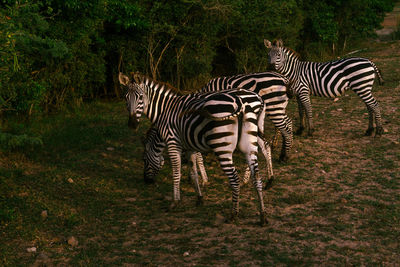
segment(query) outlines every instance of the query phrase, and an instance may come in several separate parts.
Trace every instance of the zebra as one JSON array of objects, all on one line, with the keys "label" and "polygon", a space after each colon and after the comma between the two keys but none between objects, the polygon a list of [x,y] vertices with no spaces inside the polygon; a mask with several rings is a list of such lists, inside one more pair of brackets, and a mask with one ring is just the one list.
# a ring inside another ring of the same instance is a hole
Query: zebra
[{"label": "zebra", "polygon": [[[153,124],[147,132],[144,141],[143,139],[144,151],[143,155],[144,169],[144,181],[147,183],[154,183],[154,178],[158,173],[161,168],[164,164],[164,160],[163,153],[166,145],[163,141],[156,127]],[[195,183],[193,176],[198,176],[197,166],[199,170],[202,178],[202,183],[203,187],[208,181],[208,177],[204,165],[204,161],[200,152],[196,152],[194,157],[196,161],[190,162],[192,158],[190,154],[186,155],[188,159],[192,166],[191,174],[191,178]]]},{"label": "zebra", "polygon": [[290,49],[283,46],[282,40],[278,40],[272,43],[264,38],[264,45],[270,49],[268,56],[268,62],[272,65],[274,69],[288,78],[291,83],[291,88],[297,96],[300,120],[300,126],[296,134],[301,134],[305,128],[304,117],[305,112],[308,124],[308,135],[311,136],[314,130],[310,94],[326,97],[336,97],[342,95],[346,89],[351,88],[361,99],[365,104],[368,110],[369,116],[369,125],[365,135],[372,135],[374,128],[374,120],[376,123],[376,129],[375,136],[380,136],[384,131],[382,125],[380,108],[378,103],[371,93],[376,73],[380,84],[383,84],[383,79],[379,70],[373,62],[365,58],[356,57],[346,58],[324,63],[314,62],[300,61],[298,55]]},{"label": "zebra", "polygon": [[255,92],[261,96],[266,106],[266,115],[271,120],[274,125],[281,133],[283,141],[279,161],[288,161],[290,151],[293,142],[292,121],[286,114],[286,108],[289,99],[287,86],[289,81],[281,74],[274,72],[258,72],[260,73],[242,74],[232,76],[218,77],[211,80],[198,91],[201,92],[207,92],[225,90],[236,88],[243,88]]},{"label": "zebra", "polygon": [[[146,137],[143,141],[144,147],[143,159],[144,163],[144,181],[147,183],[154,183],[154,177],[157,175],[164,164],[164,158],[162,154],[165,148],[165,144],[162,139],[156,127],[153,124],[147,132]],[[196,186],[198,182],[198,171],[199,169],[202,179],[202,186],[208,183],[208,177],[204,165],[204,161],[201,153],[197,151],[193,157],[190,153],[186,153],[186,156],[191,165],[191,170],[190,177]],[[272,173],[268,173],[268,177],[270,177],[265,186],[265,189],[269,189],[272,185],[274,179],[272,167],[266,169]],[[247,167],[245,172],[243,176],[243,183],[247,184],[250,178],[251,174],[249,167]],[[266,160],[267,164],[271,164],[272,161],[270,148],[268,145],[267,149],[267,153],[263,155],[266,156]],[[196,187],[195,189],[198,191]]]},{"label": "zebra", "polygon": [[137,128],[142,114],[146,115],[158,130],[167,147],[173,171],[173,191],[174,200],[170,208],[176,207],[180,200],[181,154],[183,149],[192,152],[201,152],[212,151],[218,159],[222,169],[228,177],[232,191],[232,219],[237,217],[239,210],[239,179],[233,163],[233,152],[237,146],[243,153],[251,170],[251,176],[258,195],[260,212],[260,225],[267,223],[262,193],[262,183],[258,173],[257,151],[259,145],[262,151],[266,151],[267,144],[263,138],[263,132],[265,113],[264,103],[258,95],[246,90],[234,90],[221,92],[181,95],[169,86],[146,77],[137,77],[132,82],[127,75],[120,73],[119,78],[120,84],[127,89],[126,101],[129,114],[128,127]]}]

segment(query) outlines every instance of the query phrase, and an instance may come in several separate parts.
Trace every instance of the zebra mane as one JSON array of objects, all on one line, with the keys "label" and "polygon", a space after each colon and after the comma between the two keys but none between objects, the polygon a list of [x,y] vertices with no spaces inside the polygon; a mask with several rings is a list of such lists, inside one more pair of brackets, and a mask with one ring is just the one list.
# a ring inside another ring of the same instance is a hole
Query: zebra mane
[{"label": "zebra mane", "polygon": [[292,55],[294,57],[298,60],[300,60],[300,56],[297,52],[290,48],[286,47],[282,47],[282,48],[288,55]]},{"label": "zebra mane", "polygon": [[159,89],[160,88],[164,87],[168,90],[180,95],[182,94],[179,89],[178,89],[170,84],[165,82],[161,82],[154,79],[146,75],[138,73],[131,73],[132,76],[135,82],[138,83],[142,82],[148,85],[152,83],[157,84]]}]

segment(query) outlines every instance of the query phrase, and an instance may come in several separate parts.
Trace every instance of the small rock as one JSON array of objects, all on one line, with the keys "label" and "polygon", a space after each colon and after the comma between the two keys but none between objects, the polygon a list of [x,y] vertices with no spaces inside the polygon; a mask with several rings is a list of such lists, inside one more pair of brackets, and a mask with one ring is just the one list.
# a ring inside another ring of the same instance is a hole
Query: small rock
[{"label": "small rock", "polygon": [[36,247],[29,247],[31,248],[27,248],[27,252],[31,253],[35,253],[37,249]]},{"label": "small rock", "polygon": [[183,255],[185,257],[189,256],[190,255],[189,252],[184,252]]},{"label": "small rock", "polygon": [[113,147],[107,147],[106,150],[109,151],[113,151],[116,149]]},{"label": "small rock", "polygon": [[74,183],[74,180],[72,178],[68,178],[67,182],[68,181],[70,183]]},{"label": "small rock", "polygon": [[72,237],[69,237],[67,241],[69,245],[72,245],[70,246],[74,247],[78,245],[78,241],[74,236],[70,236]]},{"label": "small rock", "polygon": [[133,253],[136,253],[136,250],[134,249],[130,251]]},{"label": "small rock", "polygon": [[344,110],[340,108],[336,110],[340,112]]},{"label": "small rock", "polygon": [[47,210],[43,210],[41,213],[41,215],[42,219],[46,219],[48,217],[48,213]]},{"label": "small rock", "polygon": [[335,102],[339,101],[339,98],[336,98],[332,101]]},{"label": "small rock", "polygon": [[384,129],[384,133],[388,133],[389,132],[388,129],[384,128],[383,131]]},{"label": "small rock", "polygon": [[311,215],[310,215],[306,217],[305,216],[305,220],[310,221],[314,219],[315,218]]},{"label": "small rock", "polygon": [[343,198],[340,200],[342,201],[340,202],[344,204],[348,202],[345,198]]},{"label": "small rock", "polygon": [[132,226],[136,226],[138,224],[136,222],[132,222],[131,224]]}]

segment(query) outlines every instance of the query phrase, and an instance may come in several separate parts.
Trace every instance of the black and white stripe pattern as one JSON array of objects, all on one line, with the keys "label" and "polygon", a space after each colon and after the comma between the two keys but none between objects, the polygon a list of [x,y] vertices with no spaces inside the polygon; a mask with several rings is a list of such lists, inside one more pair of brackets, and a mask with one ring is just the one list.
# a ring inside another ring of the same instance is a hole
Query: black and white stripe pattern
[{"label": "black and white stripe pattern", "polygon": [[267,144],[263,138],[263,134],[265,111],[264,103],[258,95],[246,90],[233,90],[221,92],[181,95],[169,87],[148,78],[141,78],[131,81],[127,76],[120,74],[119,79],[121,84],[127,88],[126,102],[129,113],[128,126],[137,127],[141,115],[145,114],[158,130],[162,140],[166,143],[173,171],[174,199],[173,205],[178,203],[180,199],[181,155],[183,150],[191,152],[203,152],[212,151],[218,159],[222,169],[228,177],[232,190],[232,215],[237,216],[239,209],[239,179],[233,163],[233,151],[237,148],[244,154],[251,171],[251,176],[258,195],[260,206],[260,219],[262,224],[266,222],[262,192],[262,183],[258,173],[257,151],[259,145],[264,154],[267,149]]},{"label": "black and white stripe pattern", "polygon": [[260,72],[262,73],[241,74],[233,76],[219,77],[211,80],[199,91],[204,92],[227,90],[234,88],[243,88],[257,93],[263,100],[266,106],[266,115],[271,120],[274,125],[281,132],[283,139],[280,160],[287,161],[288,159],[293,140],[292,123],[291,119],[286,114],[286,107],[288,103],[288,94],[286,86],[287,81],[282,75],[275,72]]},{"label": "black and white stripe pattern", "polygon": [[[144,146],[144,152],[143,156],[144,166],[144,179],[146,183],[153,183],[155,178],[160,170],[164,164],[164,160],[163,153],[166,145],[163,141],[157,129],[153,124],[147,132],[146,137],[143,142]],[[205,170],[203,158],[200,152],[196,152],[194,156],[194,162],[190,162],[192,167],[191,172],[191,178],[196,184],[195,180],[198,175],[198,169],[201,175],[202,181],[202,185],[208,184],[208,178],[207,174]],[[192,154],[187,153],[188,160],[191,161],[192,159]]]},{"label": "black and white stripe pattern", "polygon": [[282,74],[292,83],[291,88],[297,96],[299,107],[300,122],[299,135],[304,129],[304,111],[308,122],[308,134],[312,136],[313,130],[313,126],[312,109],[310,99],[310,94],[318,96],[329,97],[334,97],[342,95],[344,91],[350,88],[360,97],[367,107],[369,115],[369,125],[365,135],[371,135],[374,130],[374,120],[376,124],[376,135],[381,135],[383,131],[381,119],[381,112],[378,103],[371,93],[376,73],[379,79],[379,82],[383,82],[380,72],[374,63],[367,59],[363,58],[346,58],[334,61],[324,63],[300,61],[296,53],[288,48],[284,47],[281,40],[276,41],[272,44],[269,40],[264,40],[265,47],[270,48],[268,56],[268,60],[278,72]]}]

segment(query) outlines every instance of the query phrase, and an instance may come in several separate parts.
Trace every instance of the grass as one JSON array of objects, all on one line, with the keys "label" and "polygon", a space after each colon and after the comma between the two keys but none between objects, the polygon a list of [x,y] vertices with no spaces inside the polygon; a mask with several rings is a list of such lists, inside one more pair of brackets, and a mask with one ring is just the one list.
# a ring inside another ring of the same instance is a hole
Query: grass
[{"label": "grass", "polygon": [[[226,178],[212,155],[207,155],[204,160],[211,184],[204,188],[205,206],[196,207],[196,194],[187,177],[188,169],[184,169],[182,180],[182,203],[174,212],[167,211],[172,196],[171,169],[168,160],[157,178],[157,184],[144,185],[141,138],[149,126],[148,121],[144,121],[137,132],[129,130],[123,102],[100,102],[84,105],[77,109],[45,117],[33,118],[30,122],[9,121],[5,127],[13,128],[17,134],[26,134],[30,137],[39,137],[44,144],[0,153],[0,266],[37,265],[105,266],[116,265],[197,265],[201,266],[216,265],[246,266],[303,265],[397,265],[399,257],[400,179],[400,86],[399,52],[400,42],[360,43],[363,50],[359,55],[371,58],[383,72],[386,84],[374,87],[374,94],[380,103],[386,133],[380,138],[363,136],[369,122],[365,106],[353,92],[349,92],[338,101],[312,97],[316,130],[315,137],[295,136],[292,157],[288,163],[278,163],[279,151],[274,151],[274,172],[277,180],[273,187],[264,193],[269,223],[266,227],[258,227],[257,198],[251,185],[241,186],[239,220],[228,224],[224,219],[229,216],[231,204],[231,192]],[[296,103],[291,101],[287,111],[297,128],[298,120]],[[244,169],[244,162],[238,153],[235,158],[241,174]],[[270,139],[274,132],[272,124],[267,122],[266,136]],[[78,246],[71,246],[66,242],[73,235],[78,241]],[[37,247],[37,253],[27,253],[27,247]],[[265,162],[261,160],[261,174],[265,177]],[[47,211],[47,217],[42,217],[42,211]]]}]

